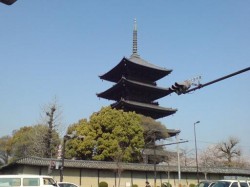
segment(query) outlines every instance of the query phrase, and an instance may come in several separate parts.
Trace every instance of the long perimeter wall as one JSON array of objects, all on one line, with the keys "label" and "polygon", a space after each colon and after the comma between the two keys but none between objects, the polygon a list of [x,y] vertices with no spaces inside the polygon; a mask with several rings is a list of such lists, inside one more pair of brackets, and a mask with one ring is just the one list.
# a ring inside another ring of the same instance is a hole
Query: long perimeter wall
[{"label": "long perimeter wall", "polygon": [[[189,187],[190,184],[197,184],[197,175],[195,167],[187,167],[181,166],[180,174],[180,181],[178,175],[179,172],[176,166],[156,165],[156,167],[151,164],[135,164],[121,163],[119,169],[121,172],[120,183],[120,187],[132,187],[132,185],[138,185],[138,187],[144,187],[147,180],[153,186],[155,177],[156,179],[156,186],[161,187],[162,184],[168,182],[174,187],[178,187],[179,183],[183,187]],[[74,160],[65,160],[65,166],[63,171],[64,181],[72,182],[82,187],[97,187],[100,182],[104,181],[108,183],[108,187],[119,187],[119,177],[117,173],[117,164],[113,162],[83,161],[85,160],[78,161]],[[0,174],[26,174],[49,175],[53,176],[55,180],[60,181],[60,170],[55,168],[50,170],[51,163],[54,162],[57,164],[61,161],[41,158],[23,158],[9,165],[0,168]],[[202,180],[206,179],[213,180],[218,180],[228,176],[233,177],[243,177],[247,178],[250,177],[250,169],[224,168],[199,168],[199,179]]]}]

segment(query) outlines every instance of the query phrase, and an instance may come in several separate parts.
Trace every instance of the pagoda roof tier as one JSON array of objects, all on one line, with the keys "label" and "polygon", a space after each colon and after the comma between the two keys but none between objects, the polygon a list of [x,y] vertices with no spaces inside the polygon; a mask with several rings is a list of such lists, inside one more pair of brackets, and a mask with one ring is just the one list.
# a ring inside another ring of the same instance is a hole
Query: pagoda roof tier
[{"label": "pagoda roof tier", "polygon": [[181,131],[180,130],[172,129],[167,129],[168,131],[169,136],[172,137],[178,135]]},{"label": "pagoda roof tier", "polygon": [[171,73],[172,70],[167,69],[156,66],[144,60],[138,56],[134,55],[130,55],[132,56],[129,58],[124,57],[115,67],[106,73],[98,77],[102,78],[101,79],[117,83],[121,78],[123,76],[124,76],[128,79],[154,83],[156,81]]},{"label": "pagoda roof tier", "polygon": [[139,102],[124,100],[123,99],[111,105],[112,108],[121,109],[127,112],[128,111],[133,111],[139,114],[150,117],[154,119],[156,119],[168,116],[173,114],[178,110],[176,109],[168,108],[157,106],[159,105],[147,104]]},{"label": "pagoda roof tier", "polygon": [[[136,81],[126,79],[125,77],[122,77],[117,84],[113,85],[112,87],[105,91],[101,93],[97,94],[97,96],[103,98],[117,101],[121,99],[121,98],[130,97],[130,95],[137,95],[137,97],[142,99],[146,97],[148,101],[153,101],[163,97],[172,93],[173,91],[169,88],[164,88]],[[142,96],[145,95],[145,97]]]}]

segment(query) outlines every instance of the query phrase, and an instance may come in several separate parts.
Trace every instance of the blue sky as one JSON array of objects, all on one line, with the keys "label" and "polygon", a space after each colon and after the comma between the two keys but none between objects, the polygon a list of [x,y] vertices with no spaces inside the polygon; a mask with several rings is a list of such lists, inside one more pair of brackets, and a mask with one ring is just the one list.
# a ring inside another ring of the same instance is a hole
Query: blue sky
[{"label": "blue sky", "polygon": [[[102,107],[110,104],[113,102],[97,98],[96,94],[109,88],[113,84],[102,80],[97,76],[106,72],[116,65],[124,56],[129,57],[132,52],[132,39],[133,19],[137,18],[138,28],[138,52],[142,58],[156,65],[174,70],[171,74],[158,82],[159,86],[168,87],[177,81],[181,81],[202,75],[201,84],[250,66],[250,0],[209,0],[205,1],[185,0],[174,1],[166,0],[151,1],[133,0],[120,1],[110,0],[105,1],[101,0],[72,1],[66,0],[49,0],[37,1],[19,0],[11,6],[0,4],[0,114],[0,136],[10,135],[12,131],[23,126],[38,124],[42,107],[52,101],[55,96],[63,111],[63,123],[65,127],[83,118],[87,118]],[[168,128],[181,130],[180,138],[190,140],[182,147],[194,148],[194,140],[193,125],[198,119],[200,123],[196,126],[198,148],[201,149],[209,145],[226,139],[230,136],[238,137],[244,153],[250,154],[250,146],[248,137],[250,130],[250,72],[246,72],[189,94],[179,96],[174,94],[159,100],[160,106],[177,108],[178,112],[172,116],[160,119]]]}]

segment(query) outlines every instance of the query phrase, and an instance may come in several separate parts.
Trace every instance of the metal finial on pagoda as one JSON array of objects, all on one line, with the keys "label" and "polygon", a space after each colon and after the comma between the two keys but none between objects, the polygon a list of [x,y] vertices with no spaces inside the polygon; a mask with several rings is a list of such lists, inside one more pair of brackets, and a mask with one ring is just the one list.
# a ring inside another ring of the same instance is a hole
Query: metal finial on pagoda
[{"label": "metal finial on pagoda", "polygon": [[138,48],[137,44],[138,46],[137,41],[137,24],[136,19],[134,19],[134,23],[133,34],[133,45],[132,56],[136,56],[139,57],[138,52]]}]

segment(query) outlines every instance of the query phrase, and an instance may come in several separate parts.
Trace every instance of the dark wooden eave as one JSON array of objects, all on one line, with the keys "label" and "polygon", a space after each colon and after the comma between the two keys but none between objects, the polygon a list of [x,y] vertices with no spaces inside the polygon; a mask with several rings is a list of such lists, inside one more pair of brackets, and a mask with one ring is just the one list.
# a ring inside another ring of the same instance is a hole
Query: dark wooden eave
[{"label": "dark wooden eave", "polygon": [[[168,95],[172,93],[173,91],[169,88],[164,88],[156,86],[149,84],[143,83],[136,81],[129,80],[124,77],[122,77],[119,82],[107,90],[103,92],[97,94],[98,97],[105,98],[105,99],[118,101],[122,98],[128,97],[126,96],[130,94],[127,92],[132,92],[140,95],[137,97],[144,98],[146,98],[150,101],[153,101]],[[146,96],[144,97],[143,96],[143,94],[146,94]]]},{"label": "dark wooden eave", "polygon": [[168,108],[157,106],[159,105],[147,104],[133,101],[123,100],[123,99],[111,105],[112,108],[121,109],[125,111],[125,112],[129,111],[133,111],[139,114],[150,117],[154,119],[156,119],[168,116],[173,114],[178,110],[176,109]]},{"label": "dark wooden eave", "polygon": [[182,131],[179,130],[171,129],[167,129],[169,136],[172,137],[177,135]]},{"label": "dark wooden eave", "polygon": [[7,5],[11,5],[17,1],[18,0],[0,0],[0,2],[1,2]]},{"label": "dark wooden eave", "polygon": [[129,79],[134,80],[139,80],[143,79],[145,83],[146,82],[155,82],[160,79],[169,74],[172,70],[167,69],[159,67],[149,63],[141,58],[139,57],[131,56],[131,58],[125,58],[125,57],[121,60],[119,64],[118,64],[112,69],[106,73],[98,77],[102,78],[101,79],[117,83],[123,76]]}]

